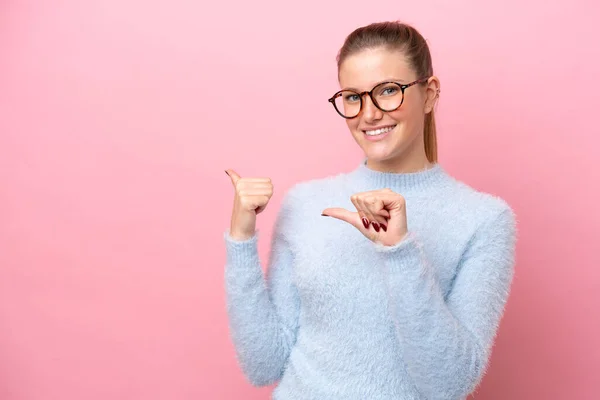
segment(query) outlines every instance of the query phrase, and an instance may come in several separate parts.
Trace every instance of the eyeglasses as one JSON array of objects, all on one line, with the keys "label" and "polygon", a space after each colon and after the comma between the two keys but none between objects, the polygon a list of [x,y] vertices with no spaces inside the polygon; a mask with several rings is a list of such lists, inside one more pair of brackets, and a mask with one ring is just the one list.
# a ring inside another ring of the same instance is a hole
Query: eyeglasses
[{"label": "eyeglasses", "polygon": [[403,103],[405,90],[414,85],[425,82],[430,78],[426,77],[407,84],[390,81],[380,83],[374,87],[371,91],[358,92],[346,89],[337,92],[328,100],[333,106],[339,115],[347,119],[355,118],[361,112],[363,105],[363,95],[368,94],[375,106],[380,110],[384,112],[390,112],[399,109]]}]

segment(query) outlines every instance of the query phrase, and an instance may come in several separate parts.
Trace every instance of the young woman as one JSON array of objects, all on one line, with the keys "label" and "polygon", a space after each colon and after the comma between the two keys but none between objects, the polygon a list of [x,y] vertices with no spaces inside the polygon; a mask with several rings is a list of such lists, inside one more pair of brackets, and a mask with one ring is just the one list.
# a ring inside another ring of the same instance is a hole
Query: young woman
[{"label": "young woman", "polygon": [[269,178],[242,178],[234,170],[227,170],[236,191],[230,229],[224,234],[227,256],[225,275],[228,310],[232,338],[242,370],[254,386],[278,383],[272,398],[281,400],[368,399],[463,399],[478,385],[485,371],[513,278],[516,229],[514,212],[504,200],[476,190],[448,175],[437,161],[435,127],[433,110],[440,93],[440,82],[434,75],[427,41],[412,27],[395,21],[364,26],[349,34],[338,55],[338,75],[341,89],[329,99],[335,112],[345,119],[350,132],[366,156],[352,171],[296,184],[285,194],[273,235],[268,271],[264,278],[257,252],[256,216],[265,209],[274,189]]}]

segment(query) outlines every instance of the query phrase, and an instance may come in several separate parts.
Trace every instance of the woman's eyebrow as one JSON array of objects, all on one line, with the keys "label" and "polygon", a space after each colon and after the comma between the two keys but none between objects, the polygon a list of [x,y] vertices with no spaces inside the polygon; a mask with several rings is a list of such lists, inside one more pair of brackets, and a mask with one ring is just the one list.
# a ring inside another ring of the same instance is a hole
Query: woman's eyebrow
[{"label": "woman's eyebrow", "polygon": [[[406,81],[402,79],[394,78],[388,78],[390,79],[385,79],[378,82],[373,85],[373,87],[385,82],[396,82],[404,84],[406,83]],[[356,92],[360,92],[361,90],[358,89],[353,87],[344,87],[346,88],[342,88],[342,90],[351,90]]]}]

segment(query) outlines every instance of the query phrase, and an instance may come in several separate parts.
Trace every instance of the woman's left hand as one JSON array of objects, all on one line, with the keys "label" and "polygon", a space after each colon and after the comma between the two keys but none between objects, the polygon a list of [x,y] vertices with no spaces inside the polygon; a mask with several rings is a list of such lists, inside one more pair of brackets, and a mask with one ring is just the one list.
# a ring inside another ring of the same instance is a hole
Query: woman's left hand
[{"label": "woman's left hand", "polygon": [[358,212],[352,212],[342,208],[328,208],[322,211],[322,215],[336,218],[349,223],[355,227],[369,239],[374,242],[382,244],[386,246],[392,246],[397,244],[407,235],[406,205],[404,197],[390,189],[380,190],[358,193],[351,196],[351,200]]}]

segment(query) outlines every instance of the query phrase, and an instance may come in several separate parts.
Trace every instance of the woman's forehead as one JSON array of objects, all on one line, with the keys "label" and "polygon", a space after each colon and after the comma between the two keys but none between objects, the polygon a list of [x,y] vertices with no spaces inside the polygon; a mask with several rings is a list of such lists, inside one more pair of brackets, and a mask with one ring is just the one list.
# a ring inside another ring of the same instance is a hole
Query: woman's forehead
[{"label": "woman's forehead", "polygon": [[377,49],[373,50],[365,50],[349,56],[345,59],[340,67],[339,76],[340,85],[345,88],[352,88],[368,90],[378,83],[387,80],[396,80],[405,83],[411,80],[414,74],[410,67],[406,58],[401,52],[384,49]]}]

